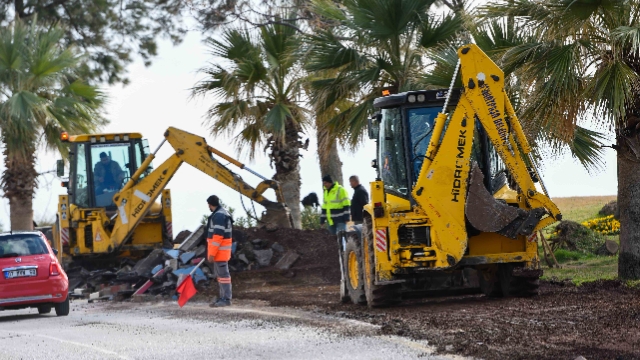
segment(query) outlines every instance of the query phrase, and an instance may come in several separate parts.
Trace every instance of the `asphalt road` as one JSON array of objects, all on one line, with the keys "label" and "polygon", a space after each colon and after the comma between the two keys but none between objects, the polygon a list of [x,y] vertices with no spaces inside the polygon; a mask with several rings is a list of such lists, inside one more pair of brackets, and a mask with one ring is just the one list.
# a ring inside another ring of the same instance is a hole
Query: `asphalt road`
[{"label": "asphalt road", "polygon": [[452,357],[432,356],[433,349],[424,341],[412,341],[401,337],[381,335],[378,327],[367,323],[286,308],[265,307],[258,303],[246,302],[222,309],[212,309],[203,303],[190,303],[180,310],[175,302],[145,303],[99,303],[89,304],[84,301],[74,301],[69,317],[58,317],[54,314],[38,315],[36,309],[0,312],[0,359],[185,359],[189,358],[230,359],[416,359],[452,359]]}]

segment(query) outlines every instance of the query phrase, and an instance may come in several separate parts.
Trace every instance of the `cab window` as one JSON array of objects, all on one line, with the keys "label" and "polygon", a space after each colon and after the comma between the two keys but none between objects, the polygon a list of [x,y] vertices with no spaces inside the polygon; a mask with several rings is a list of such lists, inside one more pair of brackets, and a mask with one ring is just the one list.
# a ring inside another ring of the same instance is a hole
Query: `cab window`
[{"label": "cab window", "polygon": [[410,155],[414,182],[418,177],[426,154],[427,148],[432,136],[434,122],[440,110],[438,107],[426,107],[422,108],[413,108],[407,109],[407,117],[410,129],[409,133],[410,141]]},{"label": "cab window", "polygon": [[91,157],[93,160],[93,176],[95,196],[95,204],[98,208],[113,205],[113,196],[121,189],[123,185],[130,177],[130,168],[134,165],[130,163],[130,143],[114,143],[110,144],[91,144]]},{"label": "cab window", "polygon": [[378,161],[381,177],[384,182],[386,189],[396,192],[402,195],[408,195],[408,185],[407,172],[405,164],[405,157],[403,136],[401,108],[382,109],[382,117],[380,127],[379,148]]},{"label": "cab window", "polygon": [[[87,167],[86,150],[86,145],[82,143],[78,144],[74,155],[76,158],[76,163],[75,172],[70,175],[70,186],[73,190],[73,194],[75,195],[75,203],[81,207],[90,207],[89,199],[90,201],[89,184],[89,175]],[[73,167],[71,171],[74,171]]]}]

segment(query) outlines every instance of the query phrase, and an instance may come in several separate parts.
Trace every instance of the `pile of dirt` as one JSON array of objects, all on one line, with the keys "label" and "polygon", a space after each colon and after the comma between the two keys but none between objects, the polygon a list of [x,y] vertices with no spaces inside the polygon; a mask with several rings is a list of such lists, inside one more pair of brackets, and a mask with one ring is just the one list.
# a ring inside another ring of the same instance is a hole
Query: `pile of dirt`
[{"label": "pile of dirt", "polygon": [[[340,277],[338,254],[338,246],[336,237],[331,235],[325,230],[304,230],[280,228],[274,231],[270,231],[264,228],[250,228],[243,231],[245,239],[244,243],[253,243],[257,240],[262,240],[266,247],[272,246],[276,243],[280,245],[287,251],[293,251],[301,256],[291,269],[317,269],[329,281],[339,281]],[[241,241],[238,241],[238,250],[241,246]],[[268,270],[276,270],[269,267]],[[275,264],[276,257],[272,263]]]},{"label": "pile of dirt", "polygon": [[[337,239],[325,230],[301,230],[280,228],[276,230],[268,230],[264,228],[251,228],[249,229],[234,229],[234,239],[236,250],[230,263],[232,274],[234,296],[244,299],[265,301],[272,305],[305,306],[309,304],[308,296],[318,296],[312,300],[327,304],[339,295],[340,268]],[[284,253],[294,253],[300,256],[290,267],[283,269],[277,266],[282,254],[275,252],[268,266],[262,266],[251,260],[247,253],[256,251],[256,243],[262,249],[273,249],[281,246]],[[218,294],[218,285],[198,287],[199,292],[196,299],[208,302]],[[244,253],[250,263],[243,269],[240,258]]]}]

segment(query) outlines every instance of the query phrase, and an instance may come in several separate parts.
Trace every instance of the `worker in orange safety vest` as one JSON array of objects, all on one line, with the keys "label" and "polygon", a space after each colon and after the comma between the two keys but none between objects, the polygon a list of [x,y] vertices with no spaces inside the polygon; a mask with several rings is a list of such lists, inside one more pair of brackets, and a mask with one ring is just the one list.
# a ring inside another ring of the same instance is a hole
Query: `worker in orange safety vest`
[{"label": "worker in orange safety vest", "polygon": [[216,195],[212,195],[207,200],[208,206],[212,213],[208,218],[207,229],[208,261],[214,264],[215,271],[220,290],[220,295],[216,301],[210,304],[211,307],[221,307],[231,305],[232,293],[232,287],[228,264],[231,257],[232,247],[232,228],[233,220],[227,210],[220,206],[220,200]]}]

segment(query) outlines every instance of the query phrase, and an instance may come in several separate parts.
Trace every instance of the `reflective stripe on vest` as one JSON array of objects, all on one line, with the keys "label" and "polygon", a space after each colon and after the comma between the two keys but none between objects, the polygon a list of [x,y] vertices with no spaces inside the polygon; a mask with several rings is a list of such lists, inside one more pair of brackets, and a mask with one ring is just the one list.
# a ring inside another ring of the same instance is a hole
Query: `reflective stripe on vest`
[{"label": "reflective stripe on vest", "polygon": [[332,215],[338,217],[345,214],[344,212],[336,213],[332,214],[331,210],[340,210],[346,206],[350,206],[350,201],[347,193],[344,187],[341,186],[336,182],[330,190],[324,189],[322,209],[327,211],[326,212],[327,221],[329,225],[334,225],[334,220],[333,222]]},{"label": "reflective stripe on vest", "polygon": [[231,256],[232,243],[232,239],[226,239],[219,235],[214,235],[212,239],[208,239],[208,257],[211,262],[211,257],[215,261],[221,262],[230,260]]}]

